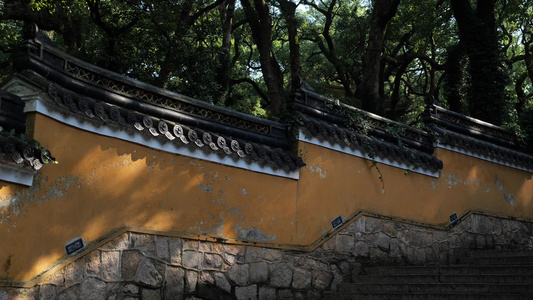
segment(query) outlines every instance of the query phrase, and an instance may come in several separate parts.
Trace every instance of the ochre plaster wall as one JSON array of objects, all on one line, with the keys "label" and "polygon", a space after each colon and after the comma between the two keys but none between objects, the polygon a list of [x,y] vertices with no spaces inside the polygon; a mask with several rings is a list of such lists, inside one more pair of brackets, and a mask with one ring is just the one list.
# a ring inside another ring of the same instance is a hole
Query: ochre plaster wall
[{"label": "ochre plaster wall", "polygon": [[35,118],[34,137],[52,152],[60,164],[44,166],[37,175],[33,187],[27,188],[5,183],[0,186],[0,279],[26,281],[64,261],[64,247],[66,242],[76,237],[82,237],[90,244],[127,230],[156,232],[164,235],[194,238],[223,238],[230,242],[253,241],[260,245],[290,249],[310,249],[318,245],[332,230],[330,222],[340,214],[348,220],[362,211],[435,225],[444,225],[453,211],[461,214],[471,210],[523,218],[533,218],[531,174],[444,150],[437,150],[436,156],[445,162],[440,178],[434,178],[378,164],[383,180],[378,179],[379,173],[369,161],[314,145],[301,142],[299,152],[308,166],[301,169],[299,180],[277,177],[167,153],[117,139],[101,136],[70,127],[38,114]]},{"label": "ochre plaster wall", "polygon": [[0,270],[0,278],[27,280],[48,268],[64,255],[65,242],[82,236],[89,244],[119,228],[150,229],[178,236],[193,237],[206,235],[230,239],[248,239],[285,245],[297,243],[295,225],[297,181],[207,162],[167,153],[123,141],[86,132],[67,126],[43,116],[37,116],[35,123],[35,139],[50,149],[60,164],[44,166],[36,177],[33,188],[16,187],[5,183],[0,190],[3,199],[16,203],[17,209],[12,208],[3,210],[0,231],[0,265],[9,267]]},{"label": "ochre plaster wall", "polygon": [[[302,143],[299,149],[307,165],[300,174],[298,201],[298,220],[304,220],[298,235],[304,244],[314,242],[317,236],[331,229],[331,221],[339,215],[349,219],[361,211],[434,225],[448,225],[450,215],[455,212],[461,215],[471,210],[480,211],[490,214],[527,219],[533,218],[533,184],[530,173],[499,165],[443,149],[437,148],[435,156],[443,161],[444,166],[439,178],[435,178],[380,164],[376,165],[378,169],[372,166],[372,162],[314,145]],[[381,174],[383,180],[378,179]]]}]

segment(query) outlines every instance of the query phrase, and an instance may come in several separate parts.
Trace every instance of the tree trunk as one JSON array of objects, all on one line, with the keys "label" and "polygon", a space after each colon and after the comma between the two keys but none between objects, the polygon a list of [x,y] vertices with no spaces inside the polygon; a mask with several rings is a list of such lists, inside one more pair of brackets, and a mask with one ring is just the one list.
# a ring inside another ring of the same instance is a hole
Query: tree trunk
[{"label": "tree trunk", "polygon": [[260,54],[260,60],[263,77],[268,90],[268,96],[270,103],[269,111],[275,115],[280,113],[285,103],[285,97],[283,87],[283,75],[277,61],[272,52],[271,29],[271,20],[268,5],[262,0],[253,0],[253,5],[251,0],[241,0],[245,13],[248,19],[254,41]]},{"label": "tree trunk", "polygon": [[362,109],[376,113],[383,113],[384,109],[384,99],[380,96],[379,89],[381,80],[380,75],[381,61],[384,45],[387,25],[396,13],[400,0],[374,0],[373,5],[372,22],[369,34],[367,47],[363,59],[363,77],[362,84],[360,88],[359,95],[362,101]]},{"label": "tree trunk", "polygon": [[232,29],[235,5],[235,0],[227,0],[219,6],[219,11],[221,16],[221,20],[223,32],[222,43],[220,51],[220,66],[217,75],[217,80],[220,86],[219,91],[214,100],[214,104],[217,104],[226,97],[229,91],[231,79],[230,80],[231,62],[230,56],[232,41]]},{"label": "tree trunk", "polygon": [[461,113],[465,113],[461,99],[461,87],[463,80],[462,75],[463,65],[462,63],[464,55],[465,55],[463,47],[459,44],[454,46],[449,47],[447,52],[446,71],[446,79],[445,92],[449,109]]},{"label": "tree trunk", "polygon": [[[289,0],[281,0],[277,2],[279,2],[283,17],[284,17],[287,23],[288,36],[289,40],[290,58],[291,79],[291,83],[295,83],[300,81],[298,79],[302,77],[301,65],[300,60],[300,51],[299,38],[297,30],[298,29],[298,25],[296,17],[296,11],[297,5]],[[293,86],[293,88],[297,88],[300,86]]]},{"label": "tree trunk", "polygon": [[495,22],[495,6],[496,0],[478,0],[476,10],[471,6],[470,1],[460,0],[451,0],[452,9],[458,26],[461,43],[464,43],[469,61],[469,66],[468,70],[471,80],[468,92],[469,110],[472,117],[479,118],[499,126],[504,123],[508,114],[509,105],[505,93],[505,86],[509,82],[509,78],[503,70],[504,66],[501,62],[499,46]]}]

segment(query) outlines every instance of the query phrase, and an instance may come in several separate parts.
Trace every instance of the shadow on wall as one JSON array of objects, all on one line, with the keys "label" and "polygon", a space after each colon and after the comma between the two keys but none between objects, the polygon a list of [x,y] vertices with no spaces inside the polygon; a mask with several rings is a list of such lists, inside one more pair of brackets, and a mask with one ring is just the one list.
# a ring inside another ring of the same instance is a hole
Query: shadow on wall
[{"label": "shadow on wall", "polygon": [[[90,243],[107,235],[113,230],[126,227],[149,228],[165,231],[171,231],[173,235],[219,236],[223,239],[228,233],[235,238],[240,231],[250,232],[252,217],[245,220],[243,216],[249,207],[235,205],[242,199],[254,196],[266,211],[276,206],[274,199],[262,198],[243,188],[244,180],[237,180],[234,174],[239,174],[240,178],[260,175],[237,172],[228,167],[168,153],[74,129],[66,128],[62,130],[48,130],[39,140],[55,142],[49,149],[58,157],[59,164],[42,169],[36,177],[34,185],[29,188],[4,185],[0,191],[0,237],[2,241],[0,248],[0,279],[13,280],[29,280],[64,258],[64,244],[75,237],[82,237]],[[278,199],[283,195],[273,190],[268,194]],[[233,189],[233,195],[229,198],[227,188]],[[271,238],[268,232],[257,237]],[[47,124],[55,121],[46,119]],[[176,226],[184,229],[179,231]]]}]

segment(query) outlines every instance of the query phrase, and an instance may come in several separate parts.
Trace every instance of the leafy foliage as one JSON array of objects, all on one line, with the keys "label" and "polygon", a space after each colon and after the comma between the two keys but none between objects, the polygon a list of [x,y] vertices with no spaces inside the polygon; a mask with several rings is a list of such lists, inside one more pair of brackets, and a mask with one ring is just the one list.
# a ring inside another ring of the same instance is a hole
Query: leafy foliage
[{"label": "leafy foliage", "polygon": [[[381,106],[375,111],[390,118],[416,126],[420,125],[420,115],[428,101],[523,132],[531,132],[528,124],[533,104],[533,0],[501,0],[491,1],[473,0],[427,1],[403,0],[396,9],[389,11],[391,19],[382,18],[386,7],[382,1],[303,0],[299,1],[171,0],[40,0],[0,1],[2,18],[0,24],[0,64],[4,80],[10,72],[9,56],[21,39],[20,34],[23,20],[37,23],[61,49],[91,63],[134,78],[202,100],[264,117],[276,118],[276,105],[288,95],[295,72],[318,92],[358,107],[368,100],[362,90],[369,78],[365,59],[372,50],[380,53],[378,80],[374,84]],[[369,49],[376,37],[373,28],[383,28],[383,49]],[[457,8],[458,2],[475,12],[465,18]],[[371,25],[378,21],[387,22],[376,27]]]}]

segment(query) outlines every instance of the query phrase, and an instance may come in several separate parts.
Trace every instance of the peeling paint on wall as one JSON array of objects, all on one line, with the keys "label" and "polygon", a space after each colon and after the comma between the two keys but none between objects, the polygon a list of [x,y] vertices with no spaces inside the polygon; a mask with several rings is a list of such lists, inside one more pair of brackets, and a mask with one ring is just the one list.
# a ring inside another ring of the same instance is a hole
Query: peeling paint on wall
[{"label": "peeling paint on wall", "polygon": [[68,176],[66,177],[62,177],[55,180],[54,184],[49,187],[46,192],[45,195],[46,200],[50,200],[50,199],[63,197],[70,187],[77,185],[78,179],[76,176]]},{"label": "peeling paint on wall", "polygon": [[253,226],[248,229],[241,228],[238,224],[236,227],[236,232],[239,238],[239,239],[246,240],[251,240],[264,242],[273,241],[277,240],[277,235],[271,236],[271,234],[266,235],[268,234],[263,233],[260,229],[253,227]]},{"label": "peeling paint on wall", "polygon": [[[40,175],[36,175],[33,185],[27,189],[0,197],[0,224],[6,222],[11,221],[12,216],[18,217],[21,213],[25,213],[29,204],[33,202],[47,201],[63,197],[71,187],[81,188],[81,186],[78,182],[78,176],[69,176],[57,178],[54,182],[44,190],[44,194],[40,197],[41,191],[41,187],[48,182],[47,178],[41,177]],[[16,229],[16,224],[12,227]]]},{"label": "peeling paint on wall", "polygon": [[235,215],[236,215],[238,220],[242,222],[244,222],[244,217],[242,215],[241,206],[237,206],[236,208],[232,208],[228,210],[228,215],[230,218]]},{"label": "peeling paint on wall", "polygon": [[315,167],[308,165],[305,167],[310,170],[311,173],[318,173],[319,177],[322,179],[326,178],[327,176],[327,171],[323,171],[321,167],[319,166]]},{"label": "peeling paint on wall", "polygon": [[496,175],[495,180],[495,184],[496,184],[498,189],[501,193],[505,201],[511,205],[515,205],[513,204],[517,201],[511,193],[505,193],[503,183]]},{"label": "peeling paint on wall", "polygon": [[211,185],[204,185],[200,182],[198,182],[198,184],[201,190],[207,193],[211,193],[213,188]]},{"label": "peeling paint on wall", "polygon": [[454,186],[455,186],[460,183],[462,183],[462,181],[458,176],[456,173],[449,173],[447,177],[446,176],[443,172],[444,181],[450,186],[447,187],[451,188]]}]

